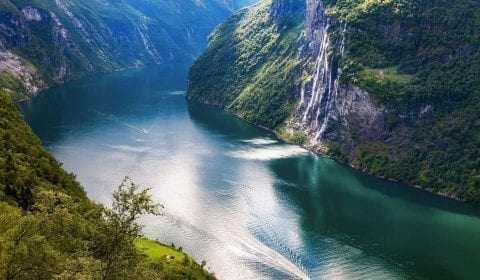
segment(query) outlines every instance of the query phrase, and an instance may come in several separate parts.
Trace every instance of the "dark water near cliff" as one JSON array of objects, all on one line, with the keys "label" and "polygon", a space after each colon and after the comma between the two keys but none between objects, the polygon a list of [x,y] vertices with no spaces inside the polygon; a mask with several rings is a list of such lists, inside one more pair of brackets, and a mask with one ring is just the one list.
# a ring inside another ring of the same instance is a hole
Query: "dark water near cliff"
[{"label": "dark water near cliff", "polygon": [[137,183],[151,187],[155,199],[166,206],[167,216],[144,219],[147,236],[180,245],[198,260],[207,259],[207,265],[222,279],[285,279],[300,278],[323,279],[478,279],[480,275],[480,212],[472,207],[387,181],[376,179],[294,146],[281,143],[272,134],[248,124],[232,115],[207,106],[187,103],[184,98],[186,64],[122,72],[85,79],[46,91],[30,102],[22,105],[23,114],[45,144],[69,171],[75,172],[92,199],[108,203],[110,193],[125,175],[130,175]]}]

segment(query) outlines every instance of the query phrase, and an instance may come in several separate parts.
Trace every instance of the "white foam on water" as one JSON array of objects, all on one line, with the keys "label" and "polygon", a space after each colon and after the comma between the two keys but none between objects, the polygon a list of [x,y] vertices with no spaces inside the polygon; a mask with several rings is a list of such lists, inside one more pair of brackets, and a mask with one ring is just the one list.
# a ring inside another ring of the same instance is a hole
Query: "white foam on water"
[{"label": "white foam on water", "polygon": [[122,151],[127,152],[142,153],[148,151],[152,149],[152,147],[147,147],[123,145],[105,145],[108,147],[113,149]]},{"label": "white foam on water", "polygon": [[152,129],[151,128],[149,129],[138,127],[129,123],[118,120],[118,122],[128,127],[143,133],[145,134],[149,134],[150,133]]},{"label": "white foam on water", "polygon": [[185,95],[185,91],[172,91],[167,93],[170,95]]},{"label": "white foam on water", "polygon": [[139,127],[127,122],[125,122],[121,120],[117,117],[115,115],[109,114],[108,114],[95,110],[92,111],[102,116],[106,117],[111,120],[125,126],[135,130],[141,132],[145,134],[150,134],[153,128],[153,123],[151,127],[147,129],[142,127]]},{"label": "white foam on water", "polygon": [[232,157],[250,160],[269,160],[285,158],[293,157],[303,155],[307,155],[308,151],[298,146],[290,145],[270,145],[256,148],[252,147],[252,148],[237,150],[229,152],[228,155]]},{"label": "white foam on water", "polygon": [[276,140],[271,139],[267,138],[253,138],[255,139],[242,140],[241,142],[257,145],[266,145],[278,143],[278,141]]},{"label": "white foam on water", "polygon": [[238,240],[238,244],[240,247],[232,245],[228,245],[227,248],[232,252],[238,256],[244,259],[251,260],[260,260],[264,263],[270,265],[275,268],[285,273],[293,276],[297,279],[310,279],[310,278],[303,268],[297,264],[291,261],[281,254],[275,250],[265,245],[258,240],[250,236],[247,240]]}]

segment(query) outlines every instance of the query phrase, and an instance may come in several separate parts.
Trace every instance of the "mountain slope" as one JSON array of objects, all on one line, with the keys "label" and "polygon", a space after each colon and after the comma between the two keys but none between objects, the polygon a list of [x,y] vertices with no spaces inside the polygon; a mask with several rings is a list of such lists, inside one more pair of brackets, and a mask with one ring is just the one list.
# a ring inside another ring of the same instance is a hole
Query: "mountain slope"
[{"label": "mountain slope", "polygon": [[466,201],[480,202],[480,113],[478,105],[480,98],[480,17],[479,2],[466,0],[425,2],[416,0],[364,1],[338,0],[318,1],[274,0],[265,2],[235,15],[220,25],[213,34],[206,50],[192,66],[187,98],[206,103],[211,103],[232,111],[252,122],[276,130],[280,137],[303,145],[311,149],[334,157],[372,174],[392,178],[436,192]]},{"label": "mountain slope", "polygon": [[[0,80],[11,81],[1,83],[2,88],[23,94],[31,94],[42,88],[92,73],[110,71],[147,64],[176,61],[190,61],[205,47],[207,37],[216,24],[240,7],[251,3],[247,0],[238,1],[206,0],[201,1],[191,0],[124,0],[118,1],[102,0],[1,0],[0,8]],[[21,87],[11,88],[10,83]]]},{"label": "mountain slope", "polygon": [[301,32],[302,13],[304,9],[300,2],[292,13],[278,22],[270,19],[268,12],[270,4],[267,0],[249,9],[239,12],[218,27],[210,37],[209,47],[194,64],[190,70],[188,98],[218,105],[241,114],[245,118],[250,121],[262,120],[259,124],[270,127],[275,127],[279,122],[287,117],[290,111],[294,108],[295,100],[290,93],[294,83],[287,74],[298,68],[299,57],[294,43],[298,38],[297,33]]}]

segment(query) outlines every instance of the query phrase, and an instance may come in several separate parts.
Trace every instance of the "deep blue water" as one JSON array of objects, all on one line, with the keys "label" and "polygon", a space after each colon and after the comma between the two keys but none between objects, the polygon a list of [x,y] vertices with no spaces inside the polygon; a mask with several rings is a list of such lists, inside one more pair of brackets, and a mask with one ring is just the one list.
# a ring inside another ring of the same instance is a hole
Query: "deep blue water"
[{"label": "deep blue water", "polygon": [[166,65],[87,78],[45,91],[21,107],[25,117],[46,146],[63,163],[66,169],[75,173],[91,198],[108,204],[112,192],[126,174],[139,184],[150,187],[155,200],[166,205],[166,215],[162,217],[144,217],[145,233],[150,237],[181,246],[199,261],[206,259],[208,267],[222,279],[406,279],[478,279],[480,275],[480,226],[479,211],[469,206],[398,184],[371,177],[327,159],[308,152],[299,147],[282,143],[271,134],[218,109],[184,101],[187,65]]}]

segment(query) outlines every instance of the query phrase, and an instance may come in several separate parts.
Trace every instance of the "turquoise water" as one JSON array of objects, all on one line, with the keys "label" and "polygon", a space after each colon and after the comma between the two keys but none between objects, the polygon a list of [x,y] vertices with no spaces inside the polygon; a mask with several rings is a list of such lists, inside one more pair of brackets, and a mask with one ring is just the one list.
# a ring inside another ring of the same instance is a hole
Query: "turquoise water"
[{"label": "turquoise water", "polygon": [[168,65],[87,78],[45,91],[28,103],[22,104],[22,110],[27,120],[46,146],[63,163],[66,169],[75,173],[91,198],[108,204],[112,192],[125,175],[130,175],[137,183],[150,187],[155,200],[166,205],[166,215],[162,217],[145,217],[143,221],[147,236],[181,246],[198,260],[207,260],[207,266],[222,279],[480,279],[480,211],[473,207],[388,181],[377,179],[278,140],[270,133],[249,124],[232,115],[211,107],[186,102],[184,97],[187,65]]}]

